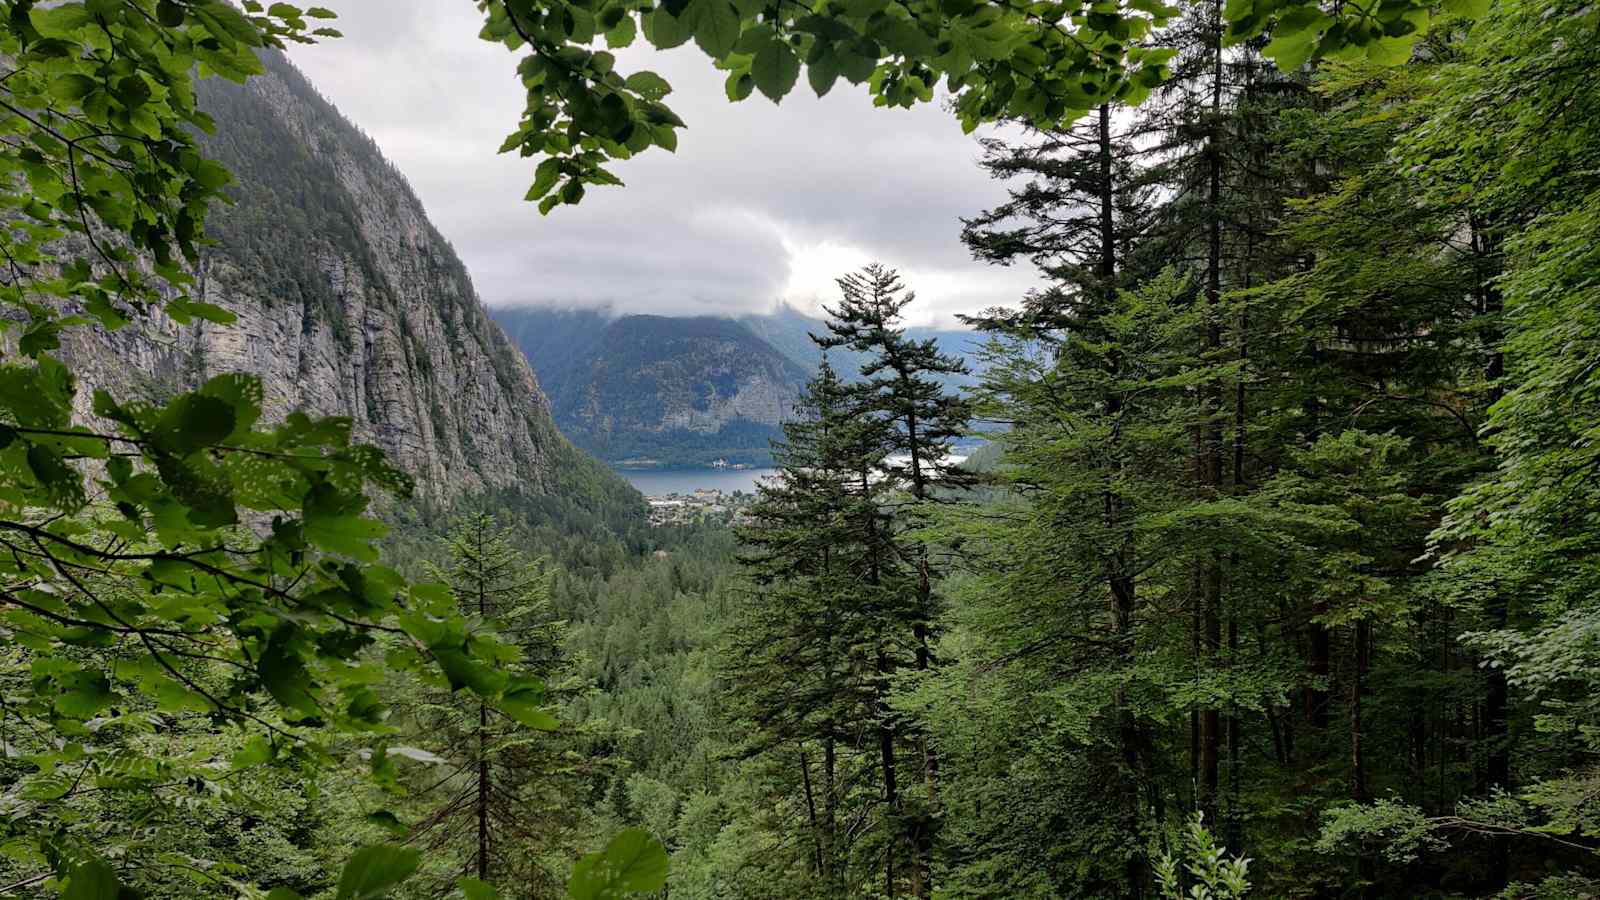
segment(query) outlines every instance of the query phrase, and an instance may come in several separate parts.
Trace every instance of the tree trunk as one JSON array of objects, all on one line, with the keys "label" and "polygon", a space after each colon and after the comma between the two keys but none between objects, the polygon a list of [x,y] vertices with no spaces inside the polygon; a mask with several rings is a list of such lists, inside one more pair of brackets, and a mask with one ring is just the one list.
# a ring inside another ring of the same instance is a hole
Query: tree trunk
[{"label": "tree trunk", "polygon": [[490,844],[489,831],[490,778],[487,751],[488,704],[480,702],[477,741],[478,746],[476,815],[477,819],[477,848],[476,877],[481,881],[488,882]]},{"label": "tree trunk", "polygon": [[884,788],[884,798],[889,827],[886,831],[888,838],[885,854],[885,880],[887,897],[896,897],[894,849],[899,834],[901,805],[897,787],[896,754],[893,730],[888,720],[888,711],[884,696],[886,689],[886,680],[892,672],[892,666],[881,644],[877,648],[876,663],[880,680],[875,699],[876,711],[879,719],[878,734],[881,772]]},{"label": "tree trunk", "polygon": [[[1213,4],[1212,52],[1213,66],[1206,154],[1207,174],[1207,231],[1208,239],[1205,294],[1207,313],[1204,347],[1208,364],[1215,364],[1214,356],[1221,346],[1219,311],[1221,290],[1222,236],[1221,206],[1222,172],[1220,129],[1223,91],[1222,12],[1220,0]],[[1215,547],[1202,563],[1200,604],[1202,620],[1202,659],[1215,667],[1221,644],[1222,602],[1222,553]],[[1202,710],[1199,719],[1199,806],[1209,821],[1216,822],[1221,712],[1215,707]],[[1219,420],[1222,387],[1214,379],[1206,388],[1201,456],[1202,493],[1206,499],[1213,499],[1222,486],[1222,433]]]},{"label": "tree trunk", "polygon": [[[476,877],[481,881],[488,882],[490,845],[489,830],[490,775],[487,751],[488,737],[488,705],[480,700],[477,736],[478,753],[477,768],[477,856]],[[488,573],[483,569],[483,562],[486,551],[484,530],[479,530],[478,535],[478,555],[477,602],[479,618],[486,618],[488,613],[487,588]]]},{"label": "tree trunk", "polygon": [[808,822],[813,841],[813,872],[820,878],[824,872],[823,844],[815,797],[811,781],[809,765],[803,749],[798,752],[798,761],[802,777],[802,782],[808,817]]},{"label": "tree trunk", "polygon": [[1371,623],[1364,617],[1356,621],[1354,639],[1354,664],[1351,682],[1349,704],[1350,742],[1350,797],[1357,803],[1365,803],[1369,799],[1366,779],[1363,722],[1363,695],[1370,664]]},{"label": "tree trunk", "polygon": [[[1487,666],[1483,668],[1485,680],[1484,725],[1487,748],[1482,789],[1511,788],[1509,710],[1509,688],[1504,667]],[[1498,251],[1495,239],[1488,233],[1483,222],[1474,216],[1469,218],[1478,286],[1480,317],[1498,316],[1503,310],[1503,298],[1491,277]],[[1499,381],[1504,375],[1504,356],[1499,347],[1500,333],[1497,324],[1486,327],[1487,350],[1483,373],[1488,386],[1488,400],[1492,404],[1504,396]],[[1491,837],[1489,846],[1490,880],[1494,887],[1503,887],[1509,880],[1509,860],[1510,842],[1505,835]],[[1509,603],[1505,592],[1493,584],[1484,610],[1489,628],[1502,631],[1509,626]]]},{"label": "tree trunk", "polygon": [[837,894],[839,886],[837,882],[839,870],[836,857],[838,851],[836,833],[837,812],[836,757],[834,738],[830,735],[824,739],[822,840],[823,872],[824,886],[833,894]]}]

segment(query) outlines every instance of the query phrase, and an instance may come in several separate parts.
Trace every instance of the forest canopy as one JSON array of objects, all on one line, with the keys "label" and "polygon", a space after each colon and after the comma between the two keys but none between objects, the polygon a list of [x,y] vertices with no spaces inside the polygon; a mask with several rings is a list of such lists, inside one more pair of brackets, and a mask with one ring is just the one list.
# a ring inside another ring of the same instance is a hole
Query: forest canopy
[{"label": "forest canopy", "polygon": [[[231,314],[194,296],[206,217],[234,178],[196,140],[217,125],[195,102],[196,76],[248,81],[285,42],[337,37],[326,9],[215,0],[0,1],[5,356],[0,361],[0,718],[2,891],[65,896],[621,896],[669,889],[674,897],[1584,897],[1600,892],[1596,697],[1600,182],[1600,10],[1569,0],[1466,2],[988,3],[852,0],[807,3],[481,1],[486,37],[519,52],[528,108],[502,150],[539,158],[530,195],[545,212],[615,178],[609,163],[677,140],[664,79],[619,71],[607,47],[695,45],[727,74],[729,100],[862,83],[883,107],[930,101],[942,89],[965,125],[1004,120],[1018,129],[983,143],[983,166],[1008,188],[1005,202],[960,224],[976,259],[1037,268],[1046,287],[969,319],[990,340],[979,389],[951,389],[964,366],[903,329],[910,287],[885,265],[843,274],[819,345],[865,361],[856,373],[822,367],[774,451],[783,471],[738,518],[638,534],[560,521],[561,504],[490,497],[449,524],[405,514],[412,481],[335,417],[265,422],[259,377],[221,374],[155,403],[80,389],[60,354],[63,330],[132,328],[151,313],[227,327]],[[953,441],[981,427],[999,449],[981,469],[953,460]]]}]

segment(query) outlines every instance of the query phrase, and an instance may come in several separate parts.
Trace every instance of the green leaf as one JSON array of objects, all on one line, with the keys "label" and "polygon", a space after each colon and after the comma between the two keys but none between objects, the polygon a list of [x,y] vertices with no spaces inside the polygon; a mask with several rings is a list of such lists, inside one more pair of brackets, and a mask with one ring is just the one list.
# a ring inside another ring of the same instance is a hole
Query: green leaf
[{"label": "green leaf", "polygon": [[668,872],[668,856],[663,845],[644,829],[628,828],[616,835],[602,852],[586,855],[574,867],[568,886],[571,900],[614,900],[629,892],[647,892],[659,890],[664,886]]},{"label": "green leaf", "polygon": [[551,157],[542,161],[536,169],[534,182],[525,196],[526,201],[536,200],[549,193],[559,180],[561,173],[561,160],[555,157]]},{"label": "green leaf", "polygon": [[878,61],[878,46],[867,38],[862,40],[836,46],[833,51],[841,73],[851,84],[860,84],[868,80],[877,67]]},{"label": "green leaf", "polygon": [[381,897],[390,889],[408,878],[418,867],[420,856],[415,849],[386,845],[373,845],[358,850],[345,865],[338,884],[337,900],[364,900]]},{"label": "green leaf", "polygon": [[457,882],[465,900],[499,900],[500,895],[494,887],[482,881],[472,878],[462,878]]},{"label": "green leaf", "polygon": [[391,812],[387,810],[380,810],[367,814],[366,818],[367,822],[381,828],[396,837],[404,837],[408,830],[406,826]]},{"label": "green leaf", "polygon": [[93,91],[99,86],[99,82],[89,76],[77,73],[68,73],[53,80],[50,85],[50,92],[53,97],[68,102],[76,102],[81,100]]},{"label": "green leaf", "polygon": [[737,102],[748,98],[755,88],[755,81],[748,71],[737,71],[730,74],[726,80],[725,89],[729,101]]},{"label": "green leaf", "polygon": [[625,83],[628,88],[638,93],[646,99],[654,101],[662,98],[671,92],[671,88],[668,82],[656,73],[649,71],[641,71],[629,76]]},{"label": "green leaf", "polygon": [[625,15],[610,29],[605,32],[606,45],[612,49],[627,47],[634,42],[637,32],[637,26],[633,15]]},{"label": "green leaf", "polygon": [[1490,4],[1490,0],[1441,0],[1440,6],[1447,14],[1470,18],[1481,18],[1487,14]]},{"label": "green leaf", "polygon": [[109,681],[102,672],[85,670],[74,673],[63,680],[66,689],[55,698],[54,707],[61,715],[82,720],[91,718],[113,704],[118,698],[111,688]]},{"label": "green leaf", "polygon": [[1287,73],[1297,70],[1309,60],[1316,46],[1318,36],[1311,32],[1301,32],[1274,37],[1262,50],[1262,54],[1268,58],[1274,60],[1280,70]]},{"label": "green leaf", "polygon": [[752,62],[751,73],[757,88],[775,103],[792,90],[798,78],[800,67],[800,62],[788,44],[781,40],[774,39],[761,48]]},{"label": "green leaf", "polygon": [[828,93],[841,74],[839,60],[829,46],[819,41],[816,48],[807,64],[807,73],[808,81],[817,97],[822,97]]},{"label": "green leaf", "polygon": [[185,18],[184,9],[172,0],[161,0],[157,5],[157,18],[161,25],[168,28],[177,28],[183,24]]},{"label": "green leaf", "polygon": [[62,900],[117,900],[122,892],[122,886],[111,866],[99,860],[93,860],[73,869],[68,879],[65,890],[61,894]]},{"label": "green leaf", "polygon": [[678,18],[672,15],[663,7],[658,7],[644,18],[644,28],[646,39],[658,49],[669,49],[679,46],[688,41],[691,35],[687,26]]},{"label": "green leaf", "polygon": [[1368,59],[1379,65],[1388,66],[1402,65],[1411,58],[1417,39],[1416,34],[1397,38],[1380,38],[1369,43],[1365,48]]},{"label": "green leaf", "polygon": [[435,646],[430,649],[453,691],[465,688],[480,696],[491,697],[501,692],[505,688],[507,677],[504,672],[491,667],[475,659],[462,648],[447,646]]},{"label": "green leaf", "polygon": [[544,708],[545,694],[543,685],[530,679],[518,678],[512,682],[500,699],[499,708],[519,723],[539,730],[550,731],[558,730],[560,722]]},{"label": "green leaf", "polygon": [[237,771],[263,764],[271,760],[274,754],[274,749],[267,737],[258,735],[246,742],[245,746],[235,753],[230,760],[230,766],[232,770]]},{"label": "green leaf", "polygon": [[695,42],[708,55],[717,60],[723,59],[733,52],[741,33],[740,16],[726,0],[700,0],[695,7],[697,11],[693,25]]},{"label": "green leaf", "polygon": [[318,703],[308,689],[313,681],[301,658],[291,646],[297,635],[296,625],[284,624],[274,632],[258,662],[257,667],[263,685],[277,702],[289,713],[297,714],[294,718],[314,718],[321,713]]}]

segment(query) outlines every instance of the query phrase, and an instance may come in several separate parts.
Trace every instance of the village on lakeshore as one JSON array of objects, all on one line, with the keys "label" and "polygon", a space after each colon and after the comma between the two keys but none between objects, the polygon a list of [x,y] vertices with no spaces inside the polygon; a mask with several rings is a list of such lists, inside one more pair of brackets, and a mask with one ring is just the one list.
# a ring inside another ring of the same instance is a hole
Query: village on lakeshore
[{"label": "village on lakeshore", "polygon": [[685,525],[700,522],[715,522],[735,526],[745,524],[749,517],[749,508],[757,499],[756,492],[739,490],[729,492],[713,488],[698,488],[688,492],[677,492],[645,497],[649,507],[649,521],[652,526]]}]

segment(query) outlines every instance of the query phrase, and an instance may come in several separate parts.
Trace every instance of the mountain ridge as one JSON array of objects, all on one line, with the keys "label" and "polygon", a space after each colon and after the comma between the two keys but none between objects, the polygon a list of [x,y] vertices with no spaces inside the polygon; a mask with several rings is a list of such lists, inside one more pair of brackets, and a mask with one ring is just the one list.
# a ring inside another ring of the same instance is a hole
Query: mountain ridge
[{"label": "mountain ridge", "polygon": [[227,308],[238,317],[232,325],[179,325],[158,314],[115,333],[76,330],[62,349],[86,388],[106,387],[123,396],[165,397],[225,370],[260,374],[268,419],[294,411],[349,417],[355,439],[374,444],[417,480],[418,501],[440,508],[471,495],[508,489],[573,505],[620,525],[642,515],[641,500],[620,478],[573,447],[559,432],[535,374],[484,307],[461,260],[432,223],[409,184],[371,139],[341,115],[285,57],[273,51],[262,55],[267,72],[241,86],[212,77],[199,82],[198,101],[219,123],[217,135],[203,140],[207,153],[234,172],[233,205],[215,210],[196,276],[195,298]]},{"label": "mountain ridge", "polygon": [[[717,316],[615,315],[609,309],[538,306],[490,307],[491,314],[526,356],[551,398],[556,422],[579,446],[609,461],[700,466],[718,460],[759,465],[770,459],[769,446],[824,354],[808,335],[825,331],[824,323],[782,303],[769,313]],[[907,330],[913,337],[932,337],[946,350],[971,360],[971,332],[918,328]],[[846,348],[833,348],[827,358],[847,377],[859,370],[864,358]],[[955,378],[950,386],[966,386],[976,379]]]}]

